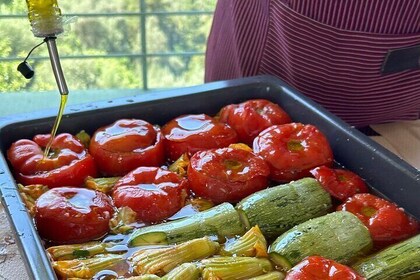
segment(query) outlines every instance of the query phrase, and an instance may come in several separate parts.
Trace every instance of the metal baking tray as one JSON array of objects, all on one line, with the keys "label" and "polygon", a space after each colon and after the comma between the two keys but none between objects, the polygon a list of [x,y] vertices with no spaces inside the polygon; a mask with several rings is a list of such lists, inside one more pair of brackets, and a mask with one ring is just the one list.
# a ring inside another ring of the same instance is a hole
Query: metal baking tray
[{"label": "metal baking tray", "polygon": [[[255,98],[264,98],[279,104],[291,117],[293,121],[316,125],[327,136],[334,153],[335,160],[342,166],[355,172],[365,179],[375,193],[396,203],[416,218],[420,219],[419,195],[420,179],[419,171],[372,140],[356,129],[352,127],[280,80],[271,76],[259,76],[255,77],[210,83],[198,86],[159,92],[144,93],[131,97],[68,107],[58,132],[78,133],[82,128],[89,133],[120,118],[140,118],[154,124],[162,124],[182,114],[206,113],[210,115],[216,114],[220,108],[227,104],[236,103]],[[29,275],[33,279],[57,279],[38,234],[19,195],[5,155],[12,142],[24,138],[30,139],[37,133],[49,133],[55,118],[56,110],[51,110],[0,118],[0,185],[1,199],[14,232]]]}]

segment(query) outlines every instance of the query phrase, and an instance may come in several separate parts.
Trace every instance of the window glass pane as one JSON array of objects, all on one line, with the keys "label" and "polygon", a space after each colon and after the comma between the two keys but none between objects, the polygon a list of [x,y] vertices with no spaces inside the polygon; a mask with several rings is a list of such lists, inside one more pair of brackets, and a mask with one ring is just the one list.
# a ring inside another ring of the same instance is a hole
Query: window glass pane
[{"label": "window glass pane", "polygon": [[172,87],[179,87],[187,85],[195,85],[202,84],[204,80],[204,74],[202,70],[204,66],[204,56],[165,56],[159,57],[148,58],[148,73],[149,89],[158,89]]},{"label": "window glass pane", "polygon": [[42,41],[42,40],[35,38],[32,34],[26,18],[6,18],[0,20],[0,92],[18,91],[26,87],[26,86],[30,81],[25,79],[17,70],[18,64],[24,60],[31,48]]},{"label": "window glass pane", "polygon": [[4,0],[0,1],[0,15],[13,15],[18,14],[25,15],[26,17],[27,11],[26,1],[17,0]]},{"label": "window glass pane", "polygon": [[79,16],[76,22],[72,24],[70,30],[63,36],[58,37],[61,48],[60,55],[79,55],[102,54],[129,54],[140,53],[140,33],[139,31],[140,21],[138,17],[115,16],[109,17],[104,16],[98,17],[85,17]]},{"label": "window glass pane", "polygon": [[204,52],[206,40],[210,29],[211,19],[211,15],[203,14],[197,15],[169,15],[147,16],[146,23],[146,33],[147,49],[148,53],[158,53],[160,52],[166,53],[197,52]]},{"label": "window glass pane", "polygon": [[121,0],[115,1],[93,0],[69,1],[62,1],[58,1],[63,14],[84,13],[108,13],[131,12],[139,12],[139,0]]},{"label": "window glass pane", "polygon": [[2,59],[7,58],[22,57],[22,61],[25,58],[31,48],[42,41],[42,39],[34,37],[31,32],[30,26],[26,18],[7,18],[1,19],[0,17],[0,58]]},{"label": "window glass pane", "polygon": [[[110,57],[105,57],[89,59],[64,59],[62,62],[63,69],[66,69],[67,82],[73,90],[88,89],[106,89],[110,88],[125,89],[129,89],[140,88],[142,84],[142,74],[140,64],[140,60],[137,58],[114,58]],[[49,75],[51,78],[51,67],[49,64],[45,72],[50,71]]]},{"label": "window glass pane", "polygon": [[[212,15],[217,0],[196,1],[192,0],[179,1],[165,0],[130,0],[112,1],[99,0],[65,1],[57,0],[66,20],[73,15],[77,16],[77,20],[65,25],[66,31],[58,37],[57,44],[61,59],[64,73],[70,91],[98,89],[149,89],[187,86],[202,83],[204,74],[204,53]],[[27,9],[25,0],[1,0],[0,5],[0,78],[0,93],[19,92],[58,91],[57,90],[48,55],[47,47],[44,45],[33,51],[28,61],[34,69],[36,74],[32,80],[26,80],[16,69],[34,46],[41,42],[43,38],[34,38],[27,17]]]},{"label": "window glass pane", "polygon": [[[105,89],[110,88],[129,89],[140,88],[142,84],[142,69],[140,66],[140,59],[127,57],[117,58],[105,57],[70,59],[62,58],[61,63],[68,87],[70,92],[74,90],[93,89]],[[2,88],[4,92],[21,91],[37,91],[56,90],[57,86],[55,81],[50,62],[48,59],[37,59],[31,61],[31,65],[35,71],[33,79],[27,80],[16,71],[17,62],[3,62],[0,68],[1,72],[7,75],[0,75],[0,84],[3,84]],[[7,72],[2,70],[7,68]]]},{"label": "window glass pane", "polygon": [[146,5],[146,12],[155,12],[164,11],[168,12],[181,11],[208,11],[212,12],[214,9],[216,4],[216,0],[200,0],[202,1],[192,0],[177,1],[171,0],[143,0]]}]

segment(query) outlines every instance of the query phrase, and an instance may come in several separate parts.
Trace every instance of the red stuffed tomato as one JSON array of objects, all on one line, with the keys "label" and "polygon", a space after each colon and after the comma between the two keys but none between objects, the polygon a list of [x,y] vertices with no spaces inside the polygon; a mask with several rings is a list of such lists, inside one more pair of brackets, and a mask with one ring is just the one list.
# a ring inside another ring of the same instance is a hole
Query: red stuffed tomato
[{"label": "red stuffed tomato", "polygon": [[167,155],[170,160],[173,161],[177,160],[182,154],[187,153],[189,157],[195,153],[195,152],[209,149],[226,147],[238,141],[237,134],[233,128],[226,124],[217,121],[213,118],[204,114],[199,114],[197,115],[183,115],[172,120],[162,127],[162,132],[165,137],[165,146]]},{"label": "red stuffed tomato", "polygon": [[311,256],[306,258],[291,269],[286,276],[285,280],[362,280],[366,278],[362,277],[349,267],[341,264],[329,259],[318,256]]},{"label": "red stuffed tomato", "polygon": [[41,237],[54,243],[63,244],[85,242],[102,237],[108,232],[109,228],[108,224],[112,216],[114,211],[111,199],[106,195],[97,191],[81,188],[60,187],[52,189],[41,195],[36,202],[36,208],[35,221],[37,229]]},{"label": "red stuffed tomato", "polygon": [[137,213],[137,220],[145,222],[159,222],[171,216],[181,209],[184,205],[188,183],[187,179],[179,177],[176,173],[155,167],[139,167],[117,181],[114,188],[113,195],[114,202],[117,207],[127,206]]},{"label": "red stuffed tomato", "polygon": [[99,169],[104,175],[111,176],[122,176],[140,166],[161,166],[165,161],[165,154],[162,134],[158,128],[145,121],[136,119],[121,119],[108,126],[102,127],[95,132],[89,146],[89,151],[95,159]]},{"label": "red stuffed tomato", "polygon": [[330,165],[333,160],[333,155],[329,144],[325,136],[313,125],[306,125],[299,123],[291,123],[282,125],[274,125],[261,132],[253,141],[253,151],[267,161],[271,169],[271,179],[280,182],[295,180],[310,175],[309,171],[313,168],[322,165]]},{"label": "red stuffed tomato", "polygon": [[366,226],[370,232],[375,245],[378,249],[405,239],[417,234],[419,227],[419,223],[404,212],[404,210],[393,203],[368,193],[354,195],[336,209],[339,210],[348,211],[356,215]]},{"label": "red stuffed tomato", "polygon": [[348,170],[342,169],[335,169],[324,166],[320,166],[315,168],[310,171],[313,176],[317,179],[324,188],[326,190],[334,197],[342,201],[347,199],[357,193],[367,193],[368,189],[365,183],[361,177],[354,173]]},{"label": "red stuffed tomato", "polygon": [[267,187],[270,171],[269,167],[265,161],[251,152],[243,149],[223,148],[218,149],[214,149],[198,152],[191,157],[187,172],[190,188],[196,195],[210,200],[216,203],[227,202],[236,202],[245,197],[255,192]]},{"label": "red stuffed tomato", "polygon": [[85,178],[89,176],[95,177],[97,174],[96,166],[93,157],[89,155],[82,143],[76,138],[70,134],[63,133],[56,136],[52,143],[51,149],[47,158],[44,158],[44,150],[51,138],[51,134],[36,135],[33,140],[23,139],[13,143],[7,152],[7,156],[14,170],[16,180],[23,185],[40,184],[45,185],[51,188],[62,186],[81,186],[84,182]]},{"label": "red stuffed tomato", "polygon": [[238,133],[239,141],[251,145],[254,138],[263,130],[273,125],[278,125],[292,122],[289,116],[279,105],[264,99],[256,99],[254,100],[249,100],[239,104],[234,104],[228,105],[222,108],[219,113],[219,120],[230,125]]}]

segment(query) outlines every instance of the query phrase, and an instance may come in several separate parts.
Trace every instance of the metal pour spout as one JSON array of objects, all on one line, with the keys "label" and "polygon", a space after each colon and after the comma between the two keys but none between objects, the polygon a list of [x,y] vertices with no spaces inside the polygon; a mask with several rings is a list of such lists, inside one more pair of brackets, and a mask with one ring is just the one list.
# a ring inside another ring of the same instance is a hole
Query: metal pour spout
[{"label": "metal pour spout", "polygon": [[47,37],[46,36],[45,41],[47,45],[52,68],[58,88],[59,88],[60,95],[67,95],[69,92],[65,79],[62,69],[59,56],[58,51],[56,44],[56,37]]}]

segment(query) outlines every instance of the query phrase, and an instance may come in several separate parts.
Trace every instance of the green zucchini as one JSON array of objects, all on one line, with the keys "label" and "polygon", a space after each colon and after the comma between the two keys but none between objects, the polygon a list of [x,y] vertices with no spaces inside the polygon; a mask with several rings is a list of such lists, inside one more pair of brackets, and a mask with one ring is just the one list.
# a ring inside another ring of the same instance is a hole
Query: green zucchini
[{"label": "green zucchini", "polygon": [[313,218],[327,214],[327,212],[331,207],[331,197],[314,178],[305,178],[286,184],[273,187],[257,192],[245,198],[236,205],[236,207],[246,228],[248,229],[253,226],[258,225],[266,238],[275,238],[287,230],[298,224]]},{"label": "green zucchini", "polygon": [[223,203],[208,210],[200,212],[188,217],[160,224],[140,228],[134,231],[130,236],[128,242],[128,246],[132,247],[144,245],[157,244],[172,244],[206,236],[214,236],[222,240],[226,237],[232,237],[244,234],[245,230],[241,222],[238,214],[234,207],[229,203]]},{"label": "green zucchini", "polygon": [[369,280],[384,279],[390,280],[397,279],[420,279],[420,234],[419,234],[409,239],[386,248],[357,262],[353,267],[359,274]]},{"label": "green zucchini", "polygon": [[296,264],[306,257],[314,255],[322,256],[345,264],[366,253],[372,248],[372,240],[369,231],[364,225],[356,216],[349,212],[343,211],[338,211],[324,216],[312,219],[294,227],[277,238],[269,248],[269,254],[273,262],[287,270]]}]

